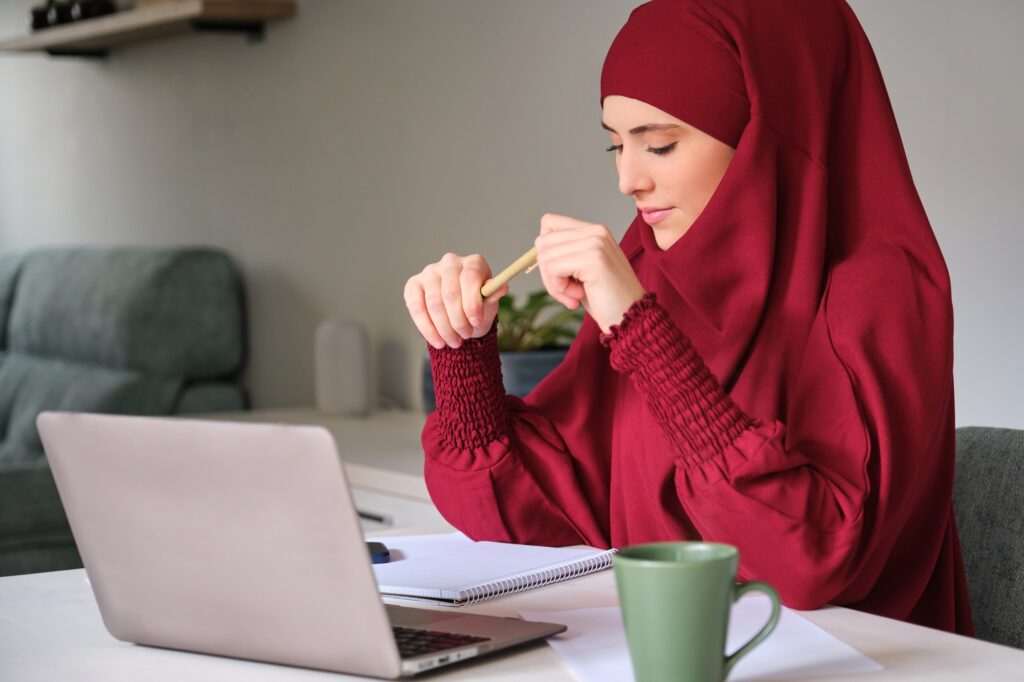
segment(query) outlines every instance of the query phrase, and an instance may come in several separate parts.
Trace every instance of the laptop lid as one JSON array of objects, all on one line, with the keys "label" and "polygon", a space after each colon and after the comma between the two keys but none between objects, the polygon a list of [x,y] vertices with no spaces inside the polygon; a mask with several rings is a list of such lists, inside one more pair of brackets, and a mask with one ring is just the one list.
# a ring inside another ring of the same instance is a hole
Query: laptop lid
[{"label": "laptop lid", "polygon": [[322,427],[46,412],[36,419],[40,435],[105,625],[114,638],[141,644],[388,678],[401,675],[401,664],[386,612],[378,592],[333,437]]}]

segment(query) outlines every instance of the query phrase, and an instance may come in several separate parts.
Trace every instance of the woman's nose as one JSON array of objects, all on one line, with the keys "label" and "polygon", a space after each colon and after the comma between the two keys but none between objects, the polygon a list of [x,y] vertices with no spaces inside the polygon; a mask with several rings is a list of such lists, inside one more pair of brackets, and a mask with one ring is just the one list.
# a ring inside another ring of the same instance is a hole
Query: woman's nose
[{"label": "woman's nose", "polygon": [[635,154],[625,150],[620,155],[618,166],[619,184],[620,192],[630,197],[638,192],[651,191],[654,186],[653,179],[647,171],[641,159]]}]

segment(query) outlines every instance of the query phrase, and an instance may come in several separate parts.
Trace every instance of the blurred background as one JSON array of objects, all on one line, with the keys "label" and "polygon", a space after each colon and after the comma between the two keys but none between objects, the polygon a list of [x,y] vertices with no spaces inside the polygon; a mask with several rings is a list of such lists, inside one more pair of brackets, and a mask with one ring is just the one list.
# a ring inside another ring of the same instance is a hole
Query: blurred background
[{"label": "blurred background", "polygon": [[[298,0],[294,18],[267,23],[264,41],[201,31],[134,43],[98,59],[0,51],[0,252],[48,246],[214,246],[228,251],[241,269],[248,307],[248,362],[243,379],[256,409],[314,404],[314,333],[329,316],[358,320],[367,330],[372,401],[383,406],[419,407],[423,343],[407,317],[401,291],[407,278],[447,251],[481,253],[499,269],[531,245],[541,214],[551,210],[607,225],[620,236],[633,215],[633,201],[618,194],[605,131],[599,128],[598,80],[605,51],[636,1],[630,0]],[[874,46],[893,102],[915,179],[951,271],[956,321],[957,423],[1024,428],[1024,304],[1023,120],[1024,4],[1016,0],[852,0],[852,5]],[[0,40],[28,34],[29,0],[0,3]],[[541,286],[537,275],[517,278],[512,291],[521,294]]]}]

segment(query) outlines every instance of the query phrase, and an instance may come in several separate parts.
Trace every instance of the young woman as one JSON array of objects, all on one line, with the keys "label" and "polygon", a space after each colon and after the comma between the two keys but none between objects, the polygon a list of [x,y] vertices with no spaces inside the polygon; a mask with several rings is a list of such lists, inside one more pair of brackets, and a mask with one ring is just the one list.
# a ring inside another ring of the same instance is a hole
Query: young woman
[{"label": "young woman", "polygon": [[850,8],[841,0],[655,0],[636,9],[611,45],[602,74],[602,123],[609,133],[621,192],[635,199],[638,215],[618,245],[605,227],[558,215],[544,215],[536,242],[541,277],[548,292],[569,307],[584,306],[588,315],[565,361],[524,400],[504,395],[493,325],[500,291],[485,302],[478,292],[492,271],[482,257],[448,255],[408,280],[404,295],[413,320],[430,345],[438,408],[425,425],[426,477],[433,499],[446,518],[473,538],[534,544],[616,546],[659,540],[705,539],[739,546],[741,578],[769,580],[792,607],[809,610],[830,602],[965,634],[972,626],[951,500],[954,465],[951,298],[946,266],[915,190],[887,95],[872,51]]}]

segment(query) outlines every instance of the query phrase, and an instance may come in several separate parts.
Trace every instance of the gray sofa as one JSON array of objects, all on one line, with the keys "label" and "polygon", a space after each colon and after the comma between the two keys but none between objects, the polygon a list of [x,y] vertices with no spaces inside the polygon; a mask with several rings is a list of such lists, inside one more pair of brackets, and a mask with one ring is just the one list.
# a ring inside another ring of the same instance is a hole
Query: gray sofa
[{"label": "gray sofa", "polygon": [[51,249],[0,255],[0,575],[72,568],[81,565],[35,426],[36,414],[46,409],[146,415],[180,414],[246,409],[247,396],[238,379],[246,361],[246,328],[243,289],[239,273],[227,255],[214,249]]},{"label": "gray sofa", "polygon": [[957,447],[954,504],[973,613],[976,635],[979,639],[1024,649],[1024,430],[989,427],[961,427],[956,430]]}]

